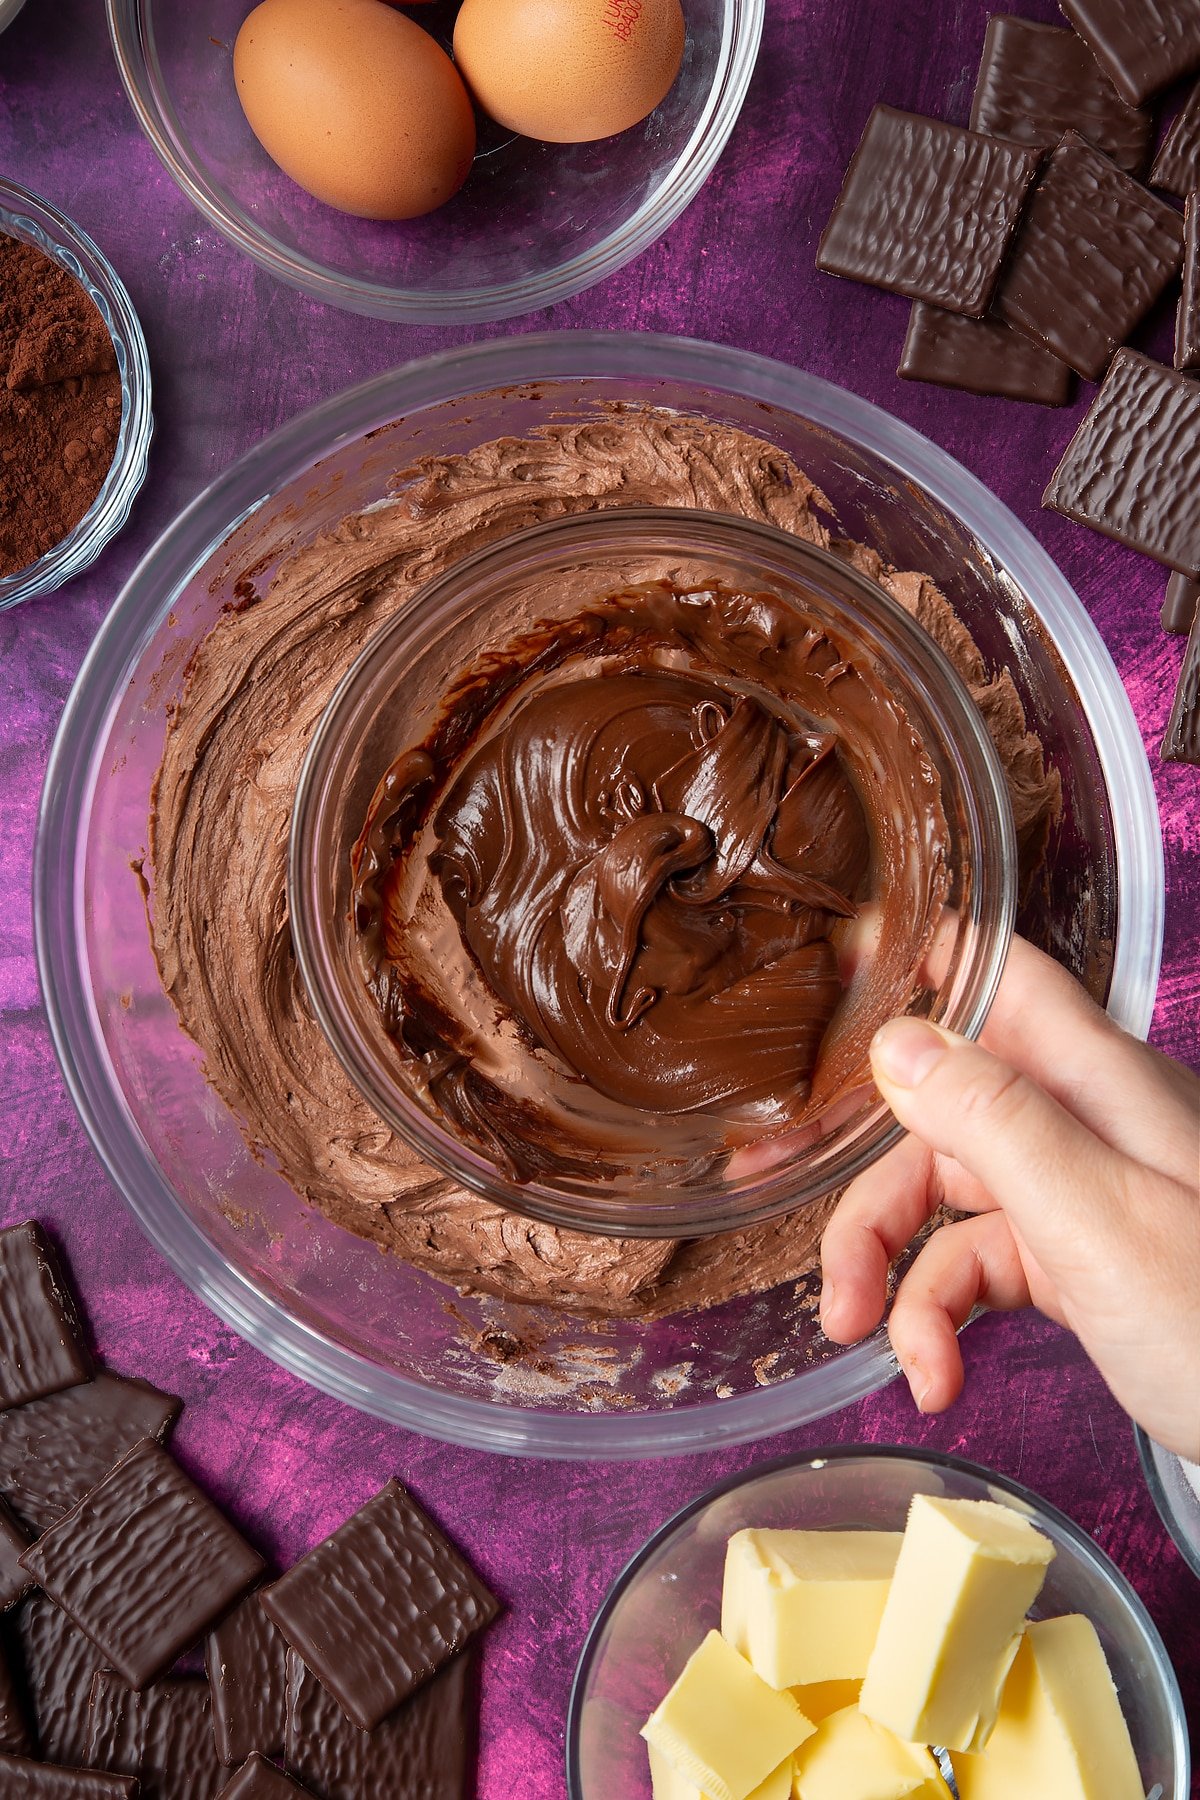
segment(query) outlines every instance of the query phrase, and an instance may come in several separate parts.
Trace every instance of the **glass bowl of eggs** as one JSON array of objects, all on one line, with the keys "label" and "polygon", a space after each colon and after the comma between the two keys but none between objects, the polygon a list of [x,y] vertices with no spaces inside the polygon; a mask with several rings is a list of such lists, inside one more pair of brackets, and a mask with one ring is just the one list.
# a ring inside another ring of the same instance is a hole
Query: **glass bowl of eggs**
[{"label": "glass bowl of eggs", "polygon": [[505,318],[557,302],[604,280],[657,239],[698,192],[724,147],[742,106],[761,38],[765,0],[435,0],[399,9],[375,0],[330,9],[310,0],[212,0],[205,8],[179,7],[170,0],[106,0],[117,64],[141,126],[178,185],[223,235],[279,278],[323,302],[393,320],[447,324]]}]

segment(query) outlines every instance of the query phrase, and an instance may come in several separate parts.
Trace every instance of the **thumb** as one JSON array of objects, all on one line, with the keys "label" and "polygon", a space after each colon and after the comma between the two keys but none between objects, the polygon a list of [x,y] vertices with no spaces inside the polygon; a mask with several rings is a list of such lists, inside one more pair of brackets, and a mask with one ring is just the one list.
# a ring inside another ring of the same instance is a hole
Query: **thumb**
[{"label": "thumb", "polygon": [[1044,1267],[1061,1260],[1065,1247],[1094,1233],[1098,1222],[1119,1212],[1118,1167],[1125,1161],[1036,1083],[980,1046],[921,1019],[904,1016],[882,1027],[871,1044],[872,1069],[881,1092],[901,1124],[939,1154],[956,1159],[1004,1210]]}]

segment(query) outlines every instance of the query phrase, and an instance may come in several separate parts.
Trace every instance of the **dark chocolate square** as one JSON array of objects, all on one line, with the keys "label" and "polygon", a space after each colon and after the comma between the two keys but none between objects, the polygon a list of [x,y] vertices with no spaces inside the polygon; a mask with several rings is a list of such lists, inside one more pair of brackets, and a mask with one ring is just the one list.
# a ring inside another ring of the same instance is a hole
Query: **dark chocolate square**
[{"label": "dark chocolate square", "polygon": [[40,1227],[32,1221],[0,1231],[0,1409],[17,1406],[89,1379],[92,1363],[82,1344],[76,1303],[62,1275],[55,1252]]},{"label": "dark chocolate square", "polygon": [[0,1647],[0,1753],[15,1756],[32,1756],[34,1747],[32,1736],[10,1662],[4,1649]]},{"label": "dark chocolate square", "polygon": [[1186,644],[1175,695],[1160,753],[1162,760],[1200,766],[1200,609],[1194,615]]},{"label": "dark chocolate square", "polygon": [[1043,496],[1043,504],[1192,577],[1200,573],[1200,384],[1129,349],[1118,351],[1105,383],[1078,428]]},{"label": "dark chocolate square", "polygon": [[88,1763],[138,1777],[140,1800],[215,1800],[229,1773],[215,1756],[207,1681],[196,1677],[176,1677],[157,1682],[138,1693],[110,1673],[99,1673],[92,1684]]},{"label": "dark chocolate square", "polygon": [[1190,90],[1179,113],[1164,138],[1153,163],[1149,179],[1153,185],[1183,198],[1193,189],[1200,186],[1200,81]]},{"label": "dark chocolate square", "polygon": [[30,1536],[22,1527],[3,1500],[0,1500],[0,1612],[6,1611],[34,1587],[33,1578],[20,1566],[19,1558],[30,1544]]},{"label": "dark chocolate square", "polygon": [[156,1677],[260,1576],[264,1562],[159,1444],[143,1441],[70,1512],[23,1555],[22,1565],[95,1643],[111,1667],[135,1688]]},{"label": "dark chocolate square", "polygon": [[311,1800],[311,1791],[301,1787],[292,1777],[259,1755],[252,1755],[218,1796],[218,1800],[295,1800],[306,1795]]},{"label": "dark chocolate square", "polygon": [[970,117],[971,129],[1049,150],[1067,129],[1074,129],[1129,173],[1140,176],[1148,161],[1155,120],[1150,112],[1127,104],[1076,32],[1007,14],[990,17]]},{"label": "dark chocolate square", "polygon": [[1200,66],[1200,0],[1059,0],[1060,8],[1104,68],[1122,95],[1136,106]]},{"label": "dark chocolate square", "polygon": [[320,1800],[465,1800],[474,1759],[477,1715],[472,1652],[461,1654],[373,1732],[359,1731],[346,1717],[339,1705],[293,1651],[288,1652],[288,1765]]},{"label": "dark chocolate square", "polygon": [[261,1595],[263,1606],[288,1641],[360,1729],[370,1731],[449,1660],[498,1613],[498,1603],[464,1559],[399,1483],[391,1480],[382,1491]]},{"label": "dark chocolate square", "polygon": [[51,1765],[27,1759],[0,1756],[0,1794],[7,1800],[136,1800],[138,1785],[135,1779],[100,1771]]},{"label": "dark chocolate square", "polygon": [[995,300],[995,311],[1005,322],[1037,341],[1082,375],[1098,380],[1119,344],[1123,343],[1179,270],[1182,251],[1181,221],[1174,209],[1148,192],[1074,132],[1067,132],[1049,160],[1029,201]]},{"label": "dark chocolate square", "polygon": [[1190,371],[1200,369],[1200,190],[1188,195],[1185,208],[1182,290],[1177,309],[1174,352],[1174,364],[1177,369]]},{"label": "dark chocolate square", "polygon": [[908,331],[897,373],[904,379],[925,381],[982,395],[991,395],[1060,407],[1069,399],[1074,378],[1071,370],[1050,352],[994,318],[970,319],[919,303],[913,305]]},{"label": "dark chocolate square", "polygon": [[261,1606],[258,1593],[251,1594],[209,1634],[205,1650],[205,1662],[212,1695],[213,1720],[218,1754],[225,1766],[239,1765],[255,1752],[267,1757],[282,1752],[286,1730],[286,1641]]},{"label": "dark chocolate square", "polygon": [[1165,631],[1175,634],[1186,634],[1190,632],[1200,601],[1200,581],[1175,572],[1169,579],[1160,615],[1160,622]]},{"label": "dark chocolate square", "polygon": [[826,271],[975,317],[985,314],[1025,197],[1040,162],[1040,151],[880,105],[873,110],[818,248],[817,264]]},{"label": "dark chocolate square", "polygon": [[92,1643],[45,1594],[33,1593],[21,1607],[17,1621],[18,1638],[40,1754],[46,1761],[80,1767],[86,1761],[89,1721],[89,1702],[92,1679],[104,1660]]},{"label": "dark chocolate square", "polygon": [[93,1380],[0,1414],[0,1488],[19,1517],[35,1535],[45,1531],[62,1517],[144,1438],[164,1442],[182,1406],[180,1401],[139,1380],[127,1379],[102,1371]]}]

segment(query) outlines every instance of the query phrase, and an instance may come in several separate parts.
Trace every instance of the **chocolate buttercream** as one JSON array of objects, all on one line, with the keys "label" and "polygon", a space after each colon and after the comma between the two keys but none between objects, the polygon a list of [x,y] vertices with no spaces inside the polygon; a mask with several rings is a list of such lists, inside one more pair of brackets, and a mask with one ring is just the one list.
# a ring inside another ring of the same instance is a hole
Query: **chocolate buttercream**
[{"label": "chocolate buttercream", "polygon": [[[689,1242],[608,1238],[564,1231],[503,1210],[438,1175],[387,1129],[350,1083],[312,1016],[292,952],[286,900],[286,855],[292,803],[304,750],[333,690],[370,637],[426,582],[471,550],[527,526],[572,512],[622,505],[676,505],[743,514],[829,548],[819,492],[777,446],[731,428],[665,413],[618,411],[585,423],[552,426],[523,440],[499,438],[466,455],[426,458],[397,477],[394,503],[352,517],[290,558],[263,594],[253,590],[198,645],[169,728],[153,795],[149,862],[151,936],[162,979],[183,1025],[202,1050],[207,1078],[239,1119],[251,1148],[274,1159],[297,1191],[333,1219],[458,1287],[610,1316],[657,1316],[771,1286],[811,1268],[828,1202],[762,1227]],[[992,676],[942,594],[922,575],[890,570],[868,548],[832,546],[871,574],[941,642],[980,705],[1006,768],[1025,857],[1038,856],[1060,793],[1007,674]]]}]

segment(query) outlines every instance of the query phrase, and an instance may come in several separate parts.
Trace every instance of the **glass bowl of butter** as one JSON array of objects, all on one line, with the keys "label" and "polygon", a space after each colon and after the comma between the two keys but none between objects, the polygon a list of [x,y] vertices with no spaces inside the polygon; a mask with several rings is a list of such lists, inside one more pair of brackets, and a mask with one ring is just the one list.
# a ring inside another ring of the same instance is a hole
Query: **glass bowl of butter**
[{"label": "glass bowl of butter", "polygon": [[703,1800],[860,1800],[867,1794],[934,1800],[1016,1800],[1104,1795],[1104,1800],[1188,1800],[1191,1768],[1181,1692],[1158,1631],[1128,1581],[1081,1528],[1018,1483],[956,1458],[889,1447],[845,1446],[761,1464],[722,1483],[684,1508],[648,1541],[619,1576],[593,1624],[578,1665],[567,1723],[568,1800]]}]

